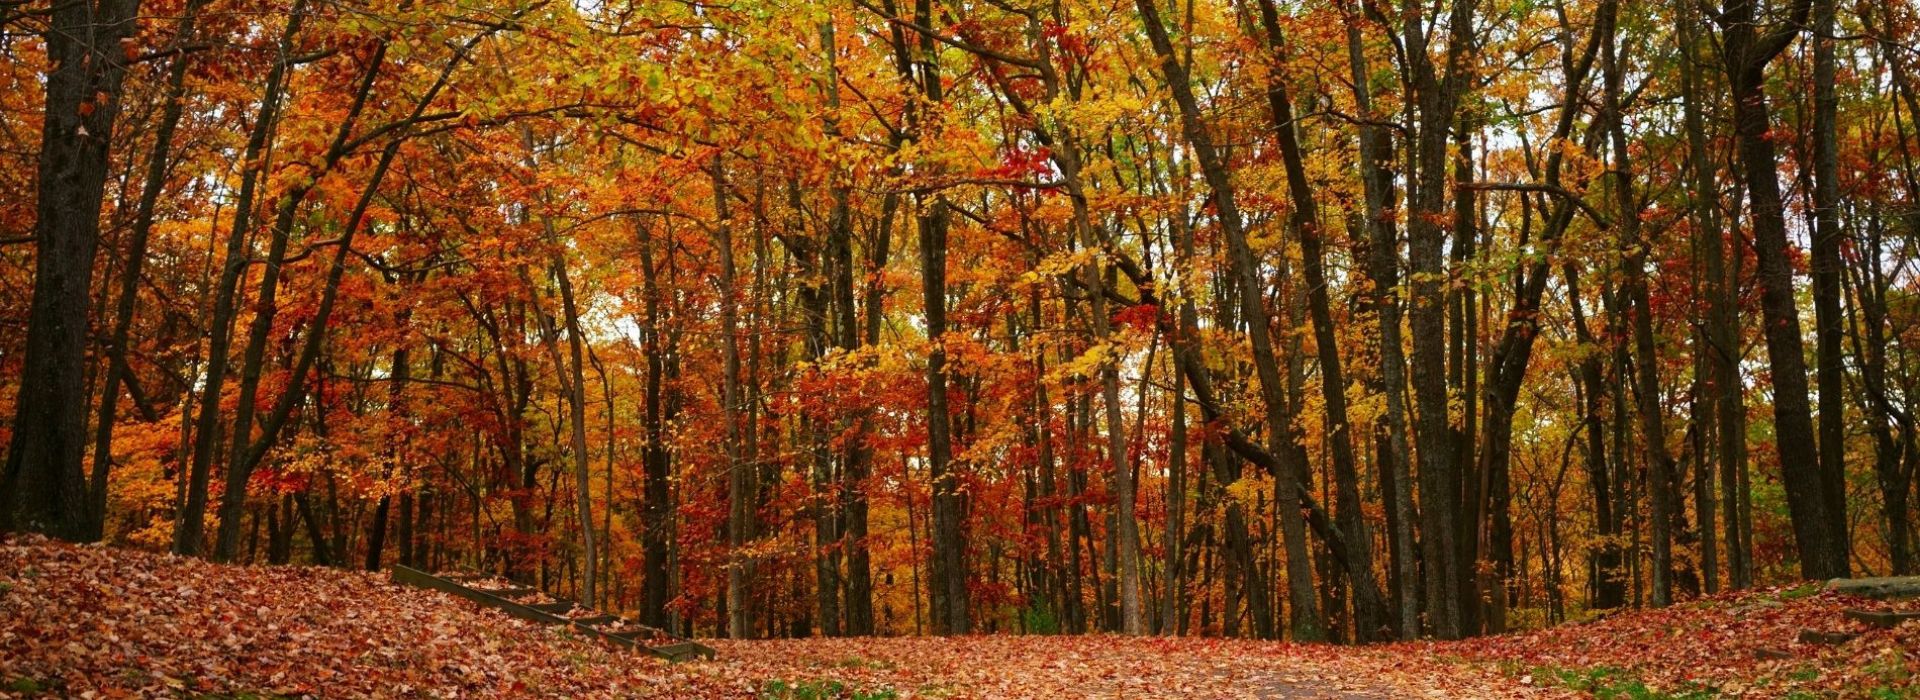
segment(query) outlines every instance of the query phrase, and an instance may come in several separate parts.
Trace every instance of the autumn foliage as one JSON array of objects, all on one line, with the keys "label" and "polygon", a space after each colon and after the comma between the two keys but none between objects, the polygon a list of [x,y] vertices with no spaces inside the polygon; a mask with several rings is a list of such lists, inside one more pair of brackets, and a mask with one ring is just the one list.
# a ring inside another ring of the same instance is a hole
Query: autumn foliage
[{"label": "autumn foliage", "polygon": [[[104,673],[128,653],[170,658],[124,688],[282,688],[273,668],[223,669],[136,645],[172,630],[219,626],[249,650],[336,598],[409,619],[361,646],[317,647],[284,658],[292,694],[417,646],[451,608],[401,603],[376,575],[211,567],[201,561],[381,571],[395,565],[495,576],[686,637],[730,639],[1006,634],[1165,635],[1206,641],[993,640],[979,654],[1178,654],[1367,665],[1387,658],[1214,640],[1379,643],[1546,631],[1434,652],[1571,668],[1628,667],[1634,659],[1575,654],[1583,630],[1702,632],[1757,590],[1850,575],[1914,574],[1920,461],[1920,101],[1914,97],[1920,10],[1904,2],[1573,0],[1130,0],[549,1],[545,0],[0,0],[0,507],[0,529],[191,558],[122,560],[93,549],[50,549],[38,567],[99,567],[102,586],[155,586],[137,560],[207,581],[91,617],[126,628],[131,652],[82,629],[86,668]],[[526,679],[446,649],[447,667],[389,681],[469,693],[691,680],[638,665]],[[1793,664],[1744,665],[1746,647],[1702,642],[1697,672],[1645,669],[1648,683],[1796,682]],[[1840,686],[1842,657],[1912,663],[1905,629],[1809,656],[1821,690]],[[496,621],[480,623],[541,661],[600,653]],[[914,641],[888,683],[978,686],[989,679],[911,675],[951,647]],[[1760,610],[1753,625],[1807,624],[1847,601],[1815,597]],[[761,647],[741,642],[743,670],[790,649],[840,654],[834,641]],[[1199,660],[1163,669],[1199,689],[1226,688]],[[60,675],[56,649],[13,647],[40,674]],[[19,634],[50,634],[57,608],[11,623]],[[1131,686],[1076,670],[1055,675],[1125,693]],[[306,591],[284,610],[269,604],[280,586]]]}]

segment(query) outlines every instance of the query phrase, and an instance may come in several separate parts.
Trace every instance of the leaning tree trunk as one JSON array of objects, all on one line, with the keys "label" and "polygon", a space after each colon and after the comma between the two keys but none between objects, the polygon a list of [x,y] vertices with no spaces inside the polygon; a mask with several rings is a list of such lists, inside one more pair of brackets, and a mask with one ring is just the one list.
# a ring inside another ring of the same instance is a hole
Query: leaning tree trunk
[{"label": "leaning tree trunk", "polygon": [[1279,458],[1270,468],[1276,481],[1276,509],[1286,553],[1287,583],[1293,614],[1292,632],[1296,641],[1322,640],[1324,635],[1300,506],[1303,490],[1297,480],[1305,465],[1298,463],[1297,437],[1288,410],[1285,385],[1271,337],[1270,315],[1263,302],[1260,274],[1248,242],[1227,165],[1202,117],[1186,68],[1182,65],[1156,6],[1148,0],[1139,0],[1135,5],[1160,64],[1161,71],[1180,114],[1182,132],[1199,163],[1227,243],[1229,263],[1242,321],[1247,324],[1257,378],[1264,401],[1269,444],[1267,453]]},{"label": "leaning tree trunk", "polygon": [[[224,261],[214,294],[210,326],[204,331],[209,337],[200,401],[194,422],[187,488],[174,531],[173,552],[185,555],[199,555],[204,545],[204,525],[212,467],[217,446],[222,395],[228,372],[233,326],[237,317],[238,287],[251,259],[248,244],[259,184],[265,168],[258,166],[272,139],[279,110],[286,91],[286,75],[292,66],[289,60],[277,60],[267,74],[259,113],[255,117],[240,162],[244,164],[225,247]],[[276,56],[291,56],[294,38],[299,32],[306,15],[306,2],[301,0],[292,7],[277,47]]]},{"label": "leaning tree trunk", "polygon": [[[1348,417],[1345,380],[1324,267],[1324,235],[1312,183],[1307,180],[1305,161],[1289,91],[1277,68],[1270,72],[1267,93],[1274,131],[1283,158],[1293,210],[1292,226],[1300,236],[1307,302],[1321,374],[1321,393],[1324,404],[1323,422],[1331,452],[1336,488],[1336,521],[1360,558],[1347,563],[1353,592],[1355,640],[1363,642],[1375,640],[1389,624],[1384,603],[1375,577],[1370,536],[1363,516],[1352,431]],[[1260,0],[1260,12],[1267,39],[1278,61],[1285,43],[1273,0]]]}]

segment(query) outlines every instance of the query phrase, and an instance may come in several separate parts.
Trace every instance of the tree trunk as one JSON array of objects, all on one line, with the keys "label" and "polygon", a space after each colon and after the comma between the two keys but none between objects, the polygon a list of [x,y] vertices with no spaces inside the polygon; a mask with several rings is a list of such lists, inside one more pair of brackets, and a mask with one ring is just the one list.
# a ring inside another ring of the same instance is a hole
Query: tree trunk
[{"label": "tree trunk", "polygon": [[1591,349],[1580,356],[1575,374],[1582,401],[1582,424],[1585,441],[1585,461],[1594,504],[1594,518],[1598,540],[1592,555],[1590,581],[1592,596],[1590,607],[1601,610],[1614,609],[1626,603],[1626,573],[1623,569],[1623,553],[1618,541],[1621,536],[1620,515],[1606,449],[1605,390],[1608,385],[1603,378],[1603,359],[1594,336],[1588,328],[1582,302],[1577,267],[1570,262],[1564,267],[1568,298],[1577,342]]},{"label": "tree trunk", "polygon": [[[1696,512],[1699,524],[1701,571],[1707,593],[1718,592],[1718,545],[1713,488],[1715,467],[1723,474],[1731,467],[1726,442],[1741,439],[1730,434],[1732,425],[1722,405],[1735,390],[1725,379],[1733,369],[1720,326],[1720,307],[1726,303],[1720,292],[1725,283],[1718,193],[1713,168],[1710,163],[1702,104],[1705,95],[1695,54],[1698,45],[1696,17],[1691,10],[1680,20],[1679,33],[1683,121],[1686,130],[1691,222],[1694,229],[1692,251],[1703,269],[1694,283],[1695,298],[1705,307],[1704,320],[1693,333],[1695,362],[1694,416],[1699,438],[1696,453]],[[1738,535],[1729,518],[1729,550]],[[1733,568],[1729,552],[1729,569]]]},{"label": "tree trunk", "polygon": [[[121,273],[110,341],[107,346],[108,366],[94,427],[95,433],[94,455],[90,480],[93,533],[95,539],[103,536],[107,509],[108,479],[112,465],[112,439],[122,383],[131,379],[128,350],[142,272],[147,255],[156,207],[165,190],[172,163],[173,140],[184,111],[184,88],[190,54],[180,52],[170,62],[159,123],[154,127],[154,142],[148,160],[144,183],[129,232],[129,240]],[[173,45],[176,50],[182,49],[195,37],[197,18],[206,0],[190,0],[178,22]],[[157,417],[143,416],[150,422]]]},{"label": "tree trunk", "polygon": [[1845,399],[1847,391],[1842,345],[1844,332],[1841,247],[1839,164],[1837,125],[1838,102],[1835,48],[1836,0],[1815,0],[1812,11],[1814,24],[1810,36],[1813,46],[1812,200],[1814,220],[1811,253],[1816,369],[1819,463],[1827,510],[1839,531],[1841,542],[1847,542],[1846,499]]},{"label": "tree trunk", "polygon": [[1228,246],[1228,256],[1243,322],[1247,323],[1256,372],[1265,404],[1265,420],[1269,443],[1268,452],[1279,459],[1271,467],[1277,484],[1276,507],[1287,552],[1286,561],[1289,597],[1293,615],[1293,637],[1299,641],[1312,641],[1324,638],[1299,503],[1303,492],[1297,477],[1305,471],[1297,436],[1288,413],[1286,388],[1272,342],[1270,316],[1261,297],[1264,285],[1246,237],[1244,224],[1234,199],[1234,190],[1226,164],[1205,124],[1185,67],[1180,62],[1156,6],[1149,0],[1137,0],[1136,8],[1160,63],[1162,73],[1180,113],[1182,131],[1200,165]]},{"label": "tree trunk", "polygon": [[711,166],[715,224],[712,228],[714,244],[720,263],[720,318],[723,361],[722,390],[722,407],[726,424],[727,494],[729,505],[727,536],[730,549],[724,600],[727,637],[741,640],[751,634],[749,587],[753,579],[754,561],[744,550],[754,536],[754,466],[742,461],[739,334],[738,325],[738,286],[723,164],[717,157]]},{"label": "tree trunk", "polygon": [[[1346,401],[1346,384],[1324,268],[1324,236],[1312,184],[1308,180],[1289,91],[1277,68],[1269,73],[1267,95],[1276,138],[1283,158],[1293,211],[1291,224],[1300,237],[1305,280],[1305,292],[1320,368],[1324,428],[1332,459],[1336,489],[1336,518],[1348,542],[1357,543],[1354,550],[1361,558],[1347,563],[1354,599],[1356,641],[1374,641],[1389,624],[1374,573],[1371,542],[1362,512],[1356,463]],[[1260,0],[1260,12],[1274,60],[1278,61],[1286,47],[1273,0]]]},{"label": "tree trunk", "polygon": [[[1370,232],[1366,269],[1373,291],[1371,302],[1379,329],[1381,381],[1387,406],[1386,447],[1390,448],[1384,480],[1391,481],[1389,519],[1393,531],[1395,593],[1398,603],[1399,639],[1410,640],[1419,635],[1419,567],[1415,554],[1413,482],[1411,471],[1412,457],[1408,439],[1410,428],[1406,412],[1406,371],[1397,288],[1399,260],[1397,231],[1388,211],[1394,207],[1393,175],[1387,168],[1393,161],[1393,148],[1386,130],[1365,124],[1359,128],[1357,159],[1364,190],[1365,222]],[[1347,46],[1357,108],[1364,120],[1373,118],[1370,73],[1358,23],[1347,28]]]},{"label": "tree trunk", "polygon": [[75,0],[52,7],[44,36],[51,69],[45,80],[45,109],[36,179],[34,278],[12,435],[4,475],[0,475],[0,531],[32,531],[76,541],[94,538],[101,514],[93,507],[85,472],[87,393],[86,380],[88,319],[95,254],[101,229],[99,220],[127,57],[121,41],[133,35],[139,4],[136,0]]},{"label": "tree trunk", "polygon": [[1617,22],[1608,21],[1602,34],[1606,37],[1603,48],[1605,79],[1602,110],[1611,141],[1613,195],[1617,209],[1615,228],[1621,254],[1622,278],[1631,317],[1636,404],[1641,431],[1640,440],[1648,467],[1647,486],[1650,493],[1651,605],[1662,608],[1672,603],[1673,587],[1672,526],[1679,515],[1673,461],[1667,450],[1657,352],[1653,335],[1646,266],[1648,242],[1641,237],[1640,215],[1643,207],[1633,184],[1634,174],[1625,127],[1625,105],[1621,104],[1624,70],[1618,52]]},{"label": "tree trunk", "polygon": [[1775,431],[1781,470],[1802,576],[1811,579],[1847,577],[1849,569],[1844,513],[1834,510],[1828,476],[1819,461],[1809,399],[1805,359],[1782,198],[1776,172],[1777,162],[1765,81],[1766,66],[1795,39],[1808,14],[1809,0],[1795,2],[1789,22],[1760,35],[1754,0],[1730,0],[1720,18],[1737,145],[1750,202],[1768,356],[1773,384]]},{"label": "tree trunk", "polygon": [[1456,638],[1466,633],[1463,586],[1466,562],[1459,561],[1459,507],[1462,485],[1452,443],[1446,382],[1445,274],[1441,256],[1445,234],[1440,225],[1449,216],[1447,181],[1448,130],[1456,119],[1457,101],[1464,82],[1464,60],[1471,38],[1472,1],[1455,0],[1449,20],[1445,75],[1438,73],[1429,54],[1422,4],[1403,2],[1404,38],[1410,71],[1408,109],[1418,122],[1411,159],[1417,171],[1411,174],[1408,219],[1411,355],[1411,381],[1414,395],[1424,553],[1428,571],[1429,616],[1439,637]]}]

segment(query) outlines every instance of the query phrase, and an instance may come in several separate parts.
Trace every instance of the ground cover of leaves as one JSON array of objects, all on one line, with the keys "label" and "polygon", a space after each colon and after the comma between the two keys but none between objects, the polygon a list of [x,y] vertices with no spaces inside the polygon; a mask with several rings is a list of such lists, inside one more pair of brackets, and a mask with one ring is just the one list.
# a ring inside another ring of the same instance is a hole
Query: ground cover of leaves
[{"label": "ground cover of leaves", "polygon": [[631,697],[724,697],[724,687],[708,676],[512,618],[453,597],[394,585],[382,575],[309,567],[228,567],[195,559],[100,547],[21,540],[0,545],[0,695],[62,697]]},{"label": "ground cover of leaves", "polygon": [[[1563,625],[1526,634],[1489,637],[1437,644],[1395,645],[1408,651],[1492,665],[1527,681],[1578,688],[1598,697],[1641,698],[1866,698],[1872,700],[1920,699],[1920,621],[1910,621],[1892,629],[1874,628],[1846,617],[1847,608],[1878,611],[1920,609],[1920,601],[1876,601],[1824,591],[1817,583],[1793,588],[1777,588],[1720,595],[1661,609],[1624,612],[1588,623]],[[1798,641],[1804,630],[1856,636],[1840,644]]]},{"label": "ground cover of leaves", "polygon": [[[607,697],[816,699],[993,698],[1268,698],[1278,699],[1660,697],[1913,697],[1920,624],[1868,632],[1841,620],[1840,609],[1881,605],[1824,594],[1772,591],[1719,599],[1528,634],[1446,643],[1410,643],[1360,648],[1196,638],[1011,636],[715,641],[720,660],[673,665],[519,620],[450,596],[391,584],[383,575],[306,567],[243,567],[127,550],[20,539],[0,544],[0,697]],[[1793,643],[1801,628],[1864,633],[1837,647]]]}]

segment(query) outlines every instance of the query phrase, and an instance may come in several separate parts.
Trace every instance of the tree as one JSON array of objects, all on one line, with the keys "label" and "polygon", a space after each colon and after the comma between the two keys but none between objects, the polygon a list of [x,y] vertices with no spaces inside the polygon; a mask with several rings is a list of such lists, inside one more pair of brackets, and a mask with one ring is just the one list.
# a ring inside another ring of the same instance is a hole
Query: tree
[{"label": "tree", "polygon": [[1734,0],[1725,5],[1716,21],[1721,25],[1725,68],[1732,100],[1735,134],[1752,212],[1753,242],[1761,287],[1766,345],[1773,382],[1775,435],[1802,575],[1808,578],[1846,577],[1849,569],[1845,513],[1834,506],[1832,476],[1820,462],[1808,398],[1807,375],[1787,240],[1783,204],[1776,172],[1776,156],[1765,80],[1767,66],[1796,38],[1808,19],[1811,0],[1795,1],[1785,22],[1762,32],[1755,4],[1749,0]]},{"label": "tree", "polygon": [[52,69],[45,78],[45,109],[36,174],[34,225],[35,265],[25,347],[12,435],[0,488],[6,495],[0,506],[0,529],[40,532],[71,540],[87,540],[99,529],[83,468],[87,406],[86,361],[92,283],[111,148],[129,56],[123,43],[133,35],[140,4],[137,0],[88,1],[62,3],[51,9],[44,37]]}]

